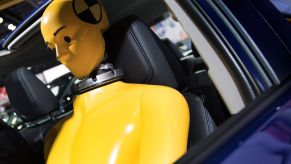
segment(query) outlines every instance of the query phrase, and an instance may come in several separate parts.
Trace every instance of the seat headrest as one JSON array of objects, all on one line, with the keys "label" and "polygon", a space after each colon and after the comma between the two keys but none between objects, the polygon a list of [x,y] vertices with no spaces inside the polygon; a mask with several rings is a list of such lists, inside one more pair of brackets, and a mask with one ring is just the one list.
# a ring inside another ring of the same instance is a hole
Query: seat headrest
[{"label": "seat headrest", "polygon": [[123,69],[124,75],[124,81],[132,83],[139,83],[163,85],[178,89],[184,88],[186,85],[186,79],[182,68],[180,64],[175,57],[175,56],[168,48],[151,30],[147,25],[136,17],[131,16],[124,19],[112,26],[105,32],[104,36],[106,44],[106,50],[108,57],[109,62],[113,63],[115,67]]},{"label": "seat headrest", "polygon": [[4,82],[11,105],[24,121],[31,121],[39,118],[51,112],[59,107],[59,104],[57,99],[47,87],[32,73],[24,68],[20,68],[13,72],[5,78]]}]

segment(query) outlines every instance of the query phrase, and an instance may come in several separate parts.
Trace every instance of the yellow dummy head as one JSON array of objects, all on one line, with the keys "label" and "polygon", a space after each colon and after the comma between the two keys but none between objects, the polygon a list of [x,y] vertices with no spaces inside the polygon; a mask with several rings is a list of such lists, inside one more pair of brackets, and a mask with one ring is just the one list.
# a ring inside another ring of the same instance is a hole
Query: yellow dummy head
[{"label": "yellow dummy head", "polygon": [[45,41],[49,48],[55,48],[58,60],[70,69],[70,70],[79,80],[89,76],[92,71],[98,66],[103,59],[105,51],[105,42],[102,34],[109,26],[107,14],[102,4],[99,0],[54,0],[47,8],[42,16],[41,27],[41,31]]}]

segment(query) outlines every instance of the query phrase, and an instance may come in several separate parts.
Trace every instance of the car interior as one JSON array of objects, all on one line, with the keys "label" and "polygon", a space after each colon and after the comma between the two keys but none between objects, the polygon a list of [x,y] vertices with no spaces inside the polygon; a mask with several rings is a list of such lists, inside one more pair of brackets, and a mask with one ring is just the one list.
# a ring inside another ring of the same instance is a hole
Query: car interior
[{"label": "car interior", "polygon": [[[124,73],[124,77],[122,81],[129,83],[136,83],[162,85],[174,88],[183,94],[188,103],[190,112],[190,125],[188,141],[188,147],[193,146],[211,133],[231,116],[224,103],[219,95],[207,73],[207,68],[193,44],[191,48],[191,52],[185,56],[174,43],[167,39],[161,39],[152,31],[150,27],[154,22],[162,17],[169,12],[166,5],[160,0],[127,0],[123,1],[107,0],[103,0],[109,16],[111,24],[110,28],[104,33],[107,57],[103,63],[111,63],[117,68],[121,68]],[[6,50],[9,55],[0,56],[1,80],[1,84],[6,88],[13,111],[21,118],[23,122],[21,130],[17,130],[7,126],[5,122],[0,122],[1,129],[6,129],[12,137],[11,140],[15,139],[19,144],[12,142],[7,142],[3,145],[9,145],[15,148],[19,152],[26,152],[26,156],[34,157],[35,158],[25,159],[32,163],[38,163],[44,159],[43,154],[43,146],[46,133],[51,126],[56,123],[64,117],[69,117],[72,113],[72,101],[62,101],[64,96],[56,97],[33,73],[25,68],[35,66],[37,69],[40,64],[50,67],[57,64],[54,52],[48,49],[42,40],[38,25],[38,30],[32,35],[26,37],[26,42],[11,49]],[[68,81],[64,92],[73,99],[75,93],[70,89],[74,84],[74,77]],[[0,135],[6,133],[2,130]],[[34,18],[36,22],[39,19]],[[147,12],[150,8],[151,12]]]}]

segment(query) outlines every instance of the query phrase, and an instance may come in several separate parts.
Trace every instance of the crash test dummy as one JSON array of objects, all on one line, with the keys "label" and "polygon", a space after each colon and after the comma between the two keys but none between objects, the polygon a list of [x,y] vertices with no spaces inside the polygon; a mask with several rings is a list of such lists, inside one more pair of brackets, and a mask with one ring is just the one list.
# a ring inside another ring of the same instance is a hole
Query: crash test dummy
[{"label": "crash test dummy", "polygon": [[[73,107],[73,115],[65,120],[62,124],[58,126],[58,130],[54,127],[49,130],[46,142],[51,142],[45,149],[47,158],[46,162],[50,164],[74,164],[131,163],[143,163],[148,164],[159,163],[172,163],[186,152],[189,123],[189,112],[187,103],[182,95],[177,91],[171,88],[161,86],[138,84],[129,84],[121,81],[122,71],[114,68],[109,64],[100,64],[104,57],[105,51],[105,42],[102,34],[109,26],[107,15],[105,10],[101,2],[97,0],[54,0],[47,8],[42,16],[41,27],[41,31],[44,39],[49,48],[55,49],[58,60],[66,66],[72,73],[76,77],[81,80],[76,86],[78,95],[74,98]],[[57,131],[53,140],[49,135]]]}]

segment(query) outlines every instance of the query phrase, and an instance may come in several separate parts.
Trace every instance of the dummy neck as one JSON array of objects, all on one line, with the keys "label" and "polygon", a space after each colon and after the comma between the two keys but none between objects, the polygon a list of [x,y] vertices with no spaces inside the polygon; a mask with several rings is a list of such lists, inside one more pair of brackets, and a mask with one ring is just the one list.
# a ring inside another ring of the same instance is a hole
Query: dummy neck
[{"label": "dummy neck", "polygon": [[123,77],[123,73],[121,69],[114,69],[112,64],[108,63],[104,64],[101,64],[98,68],[98,69],[93,72],[89,77],[81,81],[77,84],[74,87],[74,92],[77,94],[81,94],[92,90],[111,83],[115,82],[119,80]]}]

